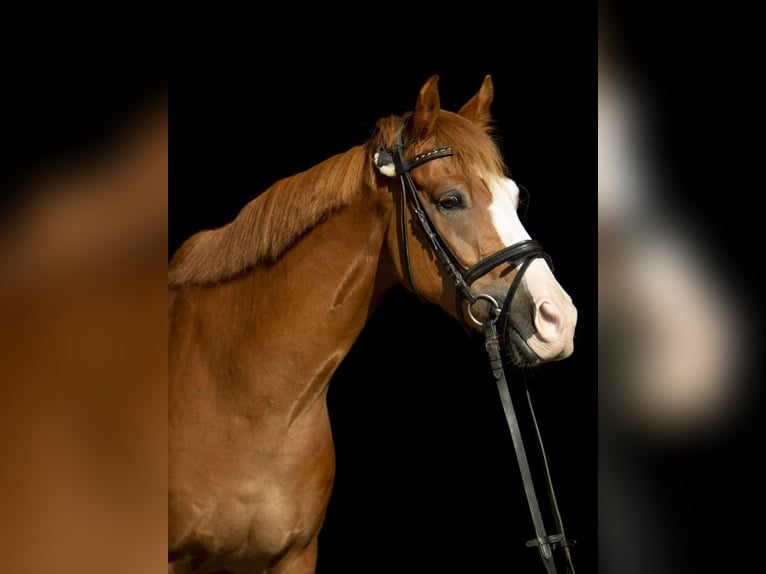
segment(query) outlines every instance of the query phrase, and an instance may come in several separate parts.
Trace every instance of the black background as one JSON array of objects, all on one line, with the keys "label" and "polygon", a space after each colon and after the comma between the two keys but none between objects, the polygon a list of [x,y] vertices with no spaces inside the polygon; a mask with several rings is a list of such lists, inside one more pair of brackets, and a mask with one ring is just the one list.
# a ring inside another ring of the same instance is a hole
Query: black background
[{"label": "black background", "polygon": [[605,500],[622,502],[611,509],[600,500],[599,527],[607,538],[627,533],[624,546],[610,549],[601,564],[610,572],[700,573],[758,571],[762,560],[756,546],[732,544],[732,532],[746,532],[752,540],[763,536],[763,465],[759,464],[763,447],[763,326],[762,281],[763,211],[760,205],[763,145],[759,141],[764,129],[764,88],[759,73],[764,48],[759,19],[743,6],[701,6],[688,2],[614,1],[598,3],[610,46],[620,70],[643,99],[646,121],[640,125],[651,161],[662,177],[661,185],[651,190],[669,215],[670,230],[690,239],[712,274],[713,281],[736,305],[742,318],[737,335],[744,350],[743,373],[733,377],[733,383],[742,384],[742,393],[733,415],[699,436],[622,436],[613,424],[600,425],[599,435],[619,447],[600,457],[600,466],[619,471],[598,481]]},{"label": "black background", "polygon": [[[595,70],[596,14],[568,7],[557,13],[522,14],[466,31],[461,27],[401,23],[402,35],[392,38],[379,22],[364,29],[302,32],[285,29],[274,45],[252,36],[234,39],[225,51],[197,52],[171,76],[170,253],[192,232],[228,223],[247,202],[278,179],[296,173],[368,139],[378,117],[412,110],[422,83],[438,73],[442,107],[455,111],[478,90],[485,75],[491,73],[495,88],[493,110],[503,152],[513,176],[531,192],[523,223],[554,259],[557,276],[580,310],[574,355],[566,361],[543,366],[529,376],[567,534],[578,541],[572,552],[579,572],[596,571],[596,291]],[[328,398],[337,455],[336,481],[320,543],[319,572],[535,572],[543,570],[537,551],[524,546],[534,534],[511,442],[481,341],[468,338],[458,324],[439,309],[424,305],[402,290],[395,290],[376,313],[332,381]],[[521,379],[512,374],[512,384],[520,388]],[[534,455],[530,434],[527,449]]]}]

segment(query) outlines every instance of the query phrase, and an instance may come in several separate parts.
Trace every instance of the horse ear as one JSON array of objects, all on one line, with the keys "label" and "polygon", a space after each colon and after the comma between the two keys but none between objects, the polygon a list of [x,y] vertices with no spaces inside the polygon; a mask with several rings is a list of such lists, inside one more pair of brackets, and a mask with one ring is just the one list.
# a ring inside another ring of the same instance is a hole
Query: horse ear
[{"label": "horse ear", "polygon": [[440,108],[440,99],[438,91],[438,75],[432,75],[423,86],[420,91],[415,109],[412,116],[412,134],[414,138],[424,138],[429,134],[437,118]]},{"label": "horse ear", "polygon": [[483,127],[487,126],[491,120],[490,108],[493,98],[494,92],[493,83],[490,75],[486,75],[478,92],[467,102],[463,106],[458,113],[462,116]]}]

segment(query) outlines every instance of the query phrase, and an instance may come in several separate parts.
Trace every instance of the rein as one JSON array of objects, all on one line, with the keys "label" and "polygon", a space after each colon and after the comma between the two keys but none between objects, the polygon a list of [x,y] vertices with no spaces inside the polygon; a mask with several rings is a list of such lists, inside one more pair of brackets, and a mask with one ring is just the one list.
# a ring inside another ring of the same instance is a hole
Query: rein
[{"label": "rein", "polygon": [[[424,300],[415,283],[410,261],[406,216],[408,203],[427,238],[435,255],[454,283],[458,316],[468,325],[463,312],[464,305],[471,321],[482,328],[491,369],[496,383],[512,440],[536,536],[525,544],[529,547],[537,546],[548,574],[557,574],[553,550],[560,549],[563,554],[567,574],[575,574],[569,547],[575,542],[566,538],[551,479],[540,432],[536,421],[528,387],[526,389],[527,403],[535,433],[537,446],[543,462],[543,469],[549,501],[557,533],[551,535],[547,534],[522,436],[520,425],[512,401],[501,352],[501,343],[496,324],[502,317],[503,321],[502,333],[506,333],[510,319],[510,304],[528,267],[537,258],[543,258],[552,263],[538,241],[523,240],[489,255],[468,269],[462,264],[433,224],[425,211],[410,172],[417,167],[433,160],[454,155],[453,146],[441,146],[421,153],[408,160],[403,157],[404,145],[400,131],[392,151],[380,146],[375,157],[375,163],[385,175],[399,176],[402,187],[401,216],[404,255],[409,282],[418,298]],[[474,291],[471,284],[503,263],[513,263],[518,269],[502,305],[491,295]],[[478,300],[485,300],[490,306],[489,319],[481,322],[473,315],[472,308]]]}]

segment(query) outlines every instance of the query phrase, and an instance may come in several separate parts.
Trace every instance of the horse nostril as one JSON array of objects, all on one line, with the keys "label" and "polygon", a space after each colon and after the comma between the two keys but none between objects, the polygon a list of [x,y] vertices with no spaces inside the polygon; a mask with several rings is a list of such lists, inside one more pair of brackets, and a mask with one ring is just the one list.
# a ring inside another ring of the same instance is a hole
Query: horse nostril
[{"label": "horse nostril", "polygon": [[547,342],[551,342],[558,338],[560,335],[563,324],[563,319],[560,311],[552,302],[545,301],[538,306],[535,318],[535,324],[539,338]]}]

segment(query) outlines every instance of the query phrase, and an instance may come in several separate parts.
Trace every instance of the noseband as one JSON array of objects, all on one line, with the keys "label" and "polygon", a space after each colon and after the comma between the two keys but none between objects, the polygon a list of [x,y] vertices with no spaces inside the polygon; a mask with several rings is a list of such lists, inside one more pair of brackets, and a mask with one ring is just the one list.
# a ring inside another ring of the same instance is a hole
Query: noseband
[{"label": "noseband", "polygon": [[[526,546],[538,548],[548,574],[556,574],[557,570],[552,550],[561,549],[567,574],[575,574],[569,547],[575,542],[566,538],[551,479],[539,429],[536,422],[529,392],[527,387],[527,403],[535,433],[538,450],[541,458],[548,497],[557,533],[547,535],[521,433],[520,425],[512,402],[500,349],[501,345],[495,324],[502,317],[501,333],[506,339],[511,331],[510,306],[524,274],[535,258],[545,258],[552,267],[550,259],[536,240],[523,240],[490,255],[468,268],[461,263],[432,222],[424,209],[410,171],[430,161],[454,155],[453,146],[437,147],[421,153],[408,160],[403,155],[404,145],[400,131],[392,151],[380,146],[375,157],[376,166],[386,175],[399,176],[402,186],[401,216],[404,256],[409,281],[415,294],[423,301],[415,283],[410,261],[407,225],[407,205],[410,205],[438,260],[454,282],[458,317],[468,326],[463,310],[464,306],[471,321],[484,330],[486,348],[510,432],[536,536]],[[518,269],[502,304],[491,295],[474,291],[472,284],[478,279],[504,263],[513,263]],[[472,307],[480,299],[490,304],[488,319],[480,322],[473,314]]]}]

